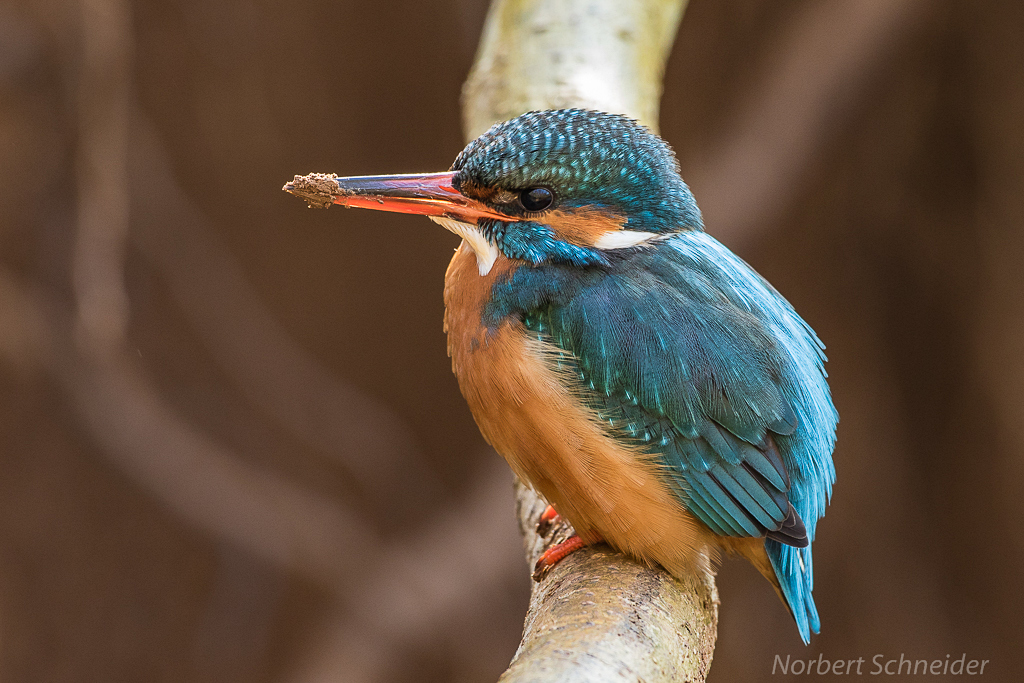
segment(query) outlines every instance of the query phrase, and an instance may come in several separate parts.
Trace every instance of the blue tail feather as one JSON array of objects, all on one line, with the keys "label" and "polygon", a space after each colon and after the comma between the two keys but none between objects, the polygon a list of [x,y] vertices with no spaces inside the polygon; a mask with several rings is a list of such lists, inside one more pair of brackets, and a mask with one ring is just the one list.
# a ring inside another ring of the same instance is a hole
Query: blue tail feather
[{"label": "blue tail feather", "polygon": [[764,542],[768,557],[778,579],[782,593],[795,620],[801,638],[805,644],[809,643],[811,633],[820,633],[820,619],[811,593],[813,586],[813,571],[811,547],[797,548],[769,539]]}]

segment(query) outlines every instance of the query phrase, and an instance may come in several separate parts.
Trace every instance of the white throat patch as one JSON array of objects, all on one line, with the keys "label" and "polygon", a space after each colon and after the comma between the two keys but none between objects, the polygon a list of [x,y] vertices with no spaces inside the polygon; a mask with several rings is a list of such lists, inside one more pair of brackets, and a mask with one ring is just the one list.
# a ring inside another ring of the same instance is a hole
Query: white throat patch
[{"label": "white throat patch", "polygon": [[484,276],[488,274],[499,254],[497,247],[481,233],[477,226],[442,216],[427,216],[432,220],[451,232],[462,237],[465,242],[474,252],[476,256],[480,275]]}]

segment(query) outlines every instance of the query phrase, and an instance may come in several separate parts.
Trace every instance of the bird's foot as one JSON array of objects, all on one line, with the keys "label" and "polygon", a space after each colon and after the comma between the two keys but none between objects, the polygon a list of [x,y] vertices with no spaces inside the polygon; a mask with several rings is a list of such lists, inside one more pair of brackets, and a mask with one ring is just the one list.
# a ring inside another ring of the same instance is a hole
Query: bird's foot
[{"label": "bird's foot", "polygon": [[554,566],[568,555],[584,547],[586,544],[578,535],[574,534],[566,540],[550,547],[543,552],[537,561],[532,576],[533,580],[537,582],[541,581]]},{"label": "bird's foot", "polygon": [[552,505],[548,505],[538,520],[536,527],[537,534],[541,536],[546,536],[549,530],[561,520],[559,515]]}]

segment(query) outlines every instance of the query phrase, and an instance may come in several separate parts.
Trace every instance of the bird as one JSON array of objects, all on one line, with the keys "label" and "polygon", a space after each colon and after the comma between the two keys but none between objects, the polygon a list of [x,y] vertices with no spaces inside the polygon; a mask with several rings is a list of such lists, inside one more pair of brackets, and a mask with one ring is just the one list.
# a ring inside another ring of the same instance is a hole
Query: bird
[{"label": "bird", "polygon": [[576,108],[529,112],[494,125],[460,152],[448,172],[376,176],[299,175],[283,188],[321,206],[338,205],[425,215],[462,239],[444,277],[445,326],[453,371],[482,435],[523,481],[551,503],[543,518],[562,517],[572,525],[576,535],[542,554],[535,579],[572,550],[602,541],[631,558],[681,577],[703,570],[722,552],[744,556],[768,579],[791,614],[804,644],[821,628],[813,596],[812,542],[836,481],[833,454],[838,420],[824,369],[824,345],[784,297],[746,263],[704,230],[702,215],[670,145],[646,127],[626,116]]}]

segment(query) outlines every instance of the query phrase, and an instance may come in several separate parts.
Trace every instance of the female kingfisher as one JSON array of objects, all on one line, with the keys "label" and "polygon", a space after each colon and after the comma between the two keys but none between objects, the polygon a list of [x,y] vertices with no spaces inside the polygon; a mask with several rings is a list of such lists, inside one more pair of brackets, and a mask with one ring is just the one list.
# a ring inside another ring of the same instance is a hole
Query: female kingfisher
[{"label": "female kingfisher", "polygon": [[708,557],[720,549],[744,555],[773,585],[793,615],[803,642],[821,627],[812,596],[812,542],[835,478],[832,457],[837,420],[823,368],[823,344],[783,297],[744,262],[703,230],[701,214],[668,144],[644,127],[623,116],[577,109],[531,112],[494,126],[460,152],[449,173],[365,177],[299,176],[284,188],[313,202],[426,215],[462,239],[444,279],[445,327],[454,372],[482,434],[515,471],[573,525],[578,535],[541,559],[550,563],[572,548],[603,541],[627,555],[680,576],[695,569],[709,570]]}]

